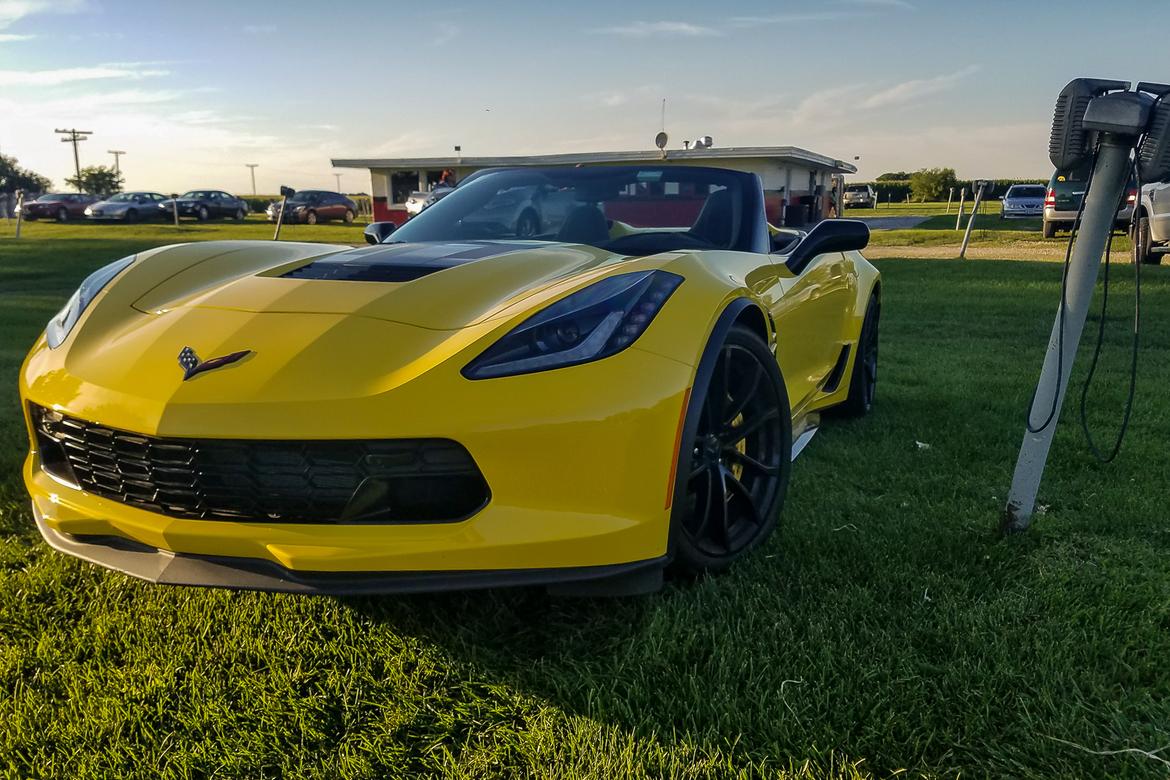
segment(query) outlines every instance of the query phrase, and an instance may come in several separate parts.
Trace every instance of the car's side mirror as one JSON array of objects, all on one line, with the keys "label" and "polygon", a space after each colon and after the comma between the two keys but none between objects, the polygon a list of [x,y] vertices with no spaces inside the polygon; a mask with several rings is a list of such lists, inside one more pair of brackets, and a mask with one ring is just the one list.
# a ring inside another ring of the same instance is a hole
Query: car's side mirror
[{"label": "car's side mirror", "polygon": [[397,226],[395,223],[387,221],[370,223],[364,230],[363,234],[367,243],[372,244],[380,244],[396,230]]},{"label": "car's side mirror", "polygon": [[837,252],[856,251],[866,248],[871,233],[867,224],[859,220],[833,219],[820,222],[794,247],[786,253],[785,265],[792,273],[799,273],[818,255]]}]

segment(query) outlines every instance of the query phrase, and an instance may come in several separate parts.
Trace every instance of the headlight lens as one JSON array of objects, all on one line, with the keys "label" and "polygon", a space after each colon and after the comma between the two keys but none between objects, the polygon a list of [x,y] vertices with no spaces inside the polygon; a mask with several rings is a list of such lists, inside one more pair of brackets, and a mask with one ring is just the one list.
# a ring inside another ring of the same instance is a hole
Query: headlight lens
[{"label": "headlight lens", "polygon": [[67,302],[62,310],[49,321],[45,334],[49,347],[55,349],[62,343],[76,324],[81,315],[96,296],[112,279],[133,262],[134,255],[114,262],[99,269],[87,277]]},{"label": "headlight lens", "polygon": [[601,280],[551,305],[517,326],[464,368],[463,375],[469,379],[483,379],[535,372],[598,360],[624,350],[642,334],[683,279],[675,274],[659,270],[622,274]]}]

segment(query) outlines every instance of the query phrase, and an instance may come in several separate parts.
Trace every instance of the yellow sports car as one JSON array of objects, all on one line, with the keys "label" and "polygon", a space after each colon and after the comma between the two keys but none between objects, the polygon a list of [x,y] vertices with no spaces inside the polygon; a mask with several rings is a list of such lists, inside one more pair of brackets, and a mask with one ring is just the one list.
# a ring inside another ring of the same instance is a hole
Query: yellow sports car
[{"label": "yellow sports car", "polygon": [[367,247],[247,241],[194,243],[158,248],[116,261],[88,277],[34,345],[21,370],[20,389],[32,446],[23,471],[39,529],[53,548],[160,583],[333,593],[405,591],[524,584],[589,594],[645,592],[659,587],[665,567],[692,574],[722,569],[767,538],[777,525],[793,457],[807,444],[827,407],[862,415],[873,403],[878,353],[879,273],[859,254],[870,234],[862,222],[827,220],[806,234],[768,226],[760,178],[752,173],[666,163],[625,167],[505,169],[481,173],[401,228],[377,222],[366,229]]}]

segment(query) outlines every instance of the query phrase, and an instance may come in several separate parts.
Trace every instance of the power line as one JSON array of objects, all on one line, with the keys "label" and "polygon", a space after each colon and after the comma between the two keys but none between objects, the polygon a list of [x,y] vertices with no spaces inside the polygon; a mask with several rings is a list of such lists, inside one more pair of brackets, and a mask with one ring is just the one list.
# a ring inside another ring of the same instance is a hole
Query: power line
[{"label": "power line", "polygon": [[54,133],[66,136],[60,140],[63,142],[72,143],[75,162],[75,168],[78,190],[81,191],[81,181],[78,149],[77,144],[81,141],[85,141],[89,135],[93,135],[92,131],[85,131],[74,129],[55,129]]}]

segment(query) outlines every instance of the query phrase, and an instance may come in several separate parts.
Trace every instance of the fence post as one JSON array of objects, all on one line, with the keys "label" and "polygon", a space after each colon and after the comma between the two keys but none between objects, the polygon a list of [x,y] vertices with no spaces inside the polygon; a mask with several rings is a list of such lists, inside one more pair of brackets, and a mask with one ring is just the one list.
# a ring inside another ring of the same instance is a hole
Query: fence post
[{"label": "fence post", "polygon": [[987,185],[987,181],[977,181],[978,188],[976,192],[971,215],[968,221],[959,256],[959,259],[965,259],[965,253],[967,250],[972,230],[980,209],[981,202]]},{"label": "fence post", "polygon": [[960,199],[958,207],[955,229],[956,231],[960,229],[965,201],[966,191],[966,187],[962,187],[960,191]]}]

